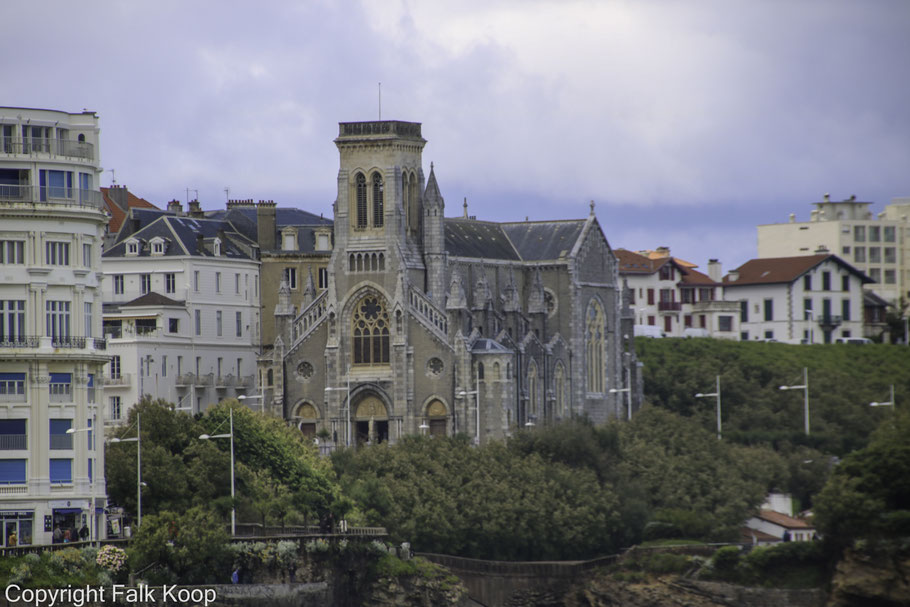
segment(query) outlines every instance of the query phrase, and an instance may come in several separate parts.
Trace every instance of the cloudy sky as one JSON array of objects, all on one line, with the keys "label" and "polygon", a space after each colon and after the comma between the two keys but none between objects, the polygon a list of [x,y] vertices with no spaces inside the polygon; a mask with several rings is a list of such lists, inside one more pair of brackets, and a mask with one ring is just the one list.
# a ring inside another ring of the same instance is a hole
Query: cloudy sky
[{"label": "cloudy sky", "polygon": [[280,204],[331,214],[338,160],[333,142],[339,121],[375,120],[379,115],[378,83],[382,82],[382,118],[423,122],[425,172],[433,160],[449,215],[460,215],[465,197],[471,214],[490,221],[586,217],[591,199],[611,245],[635,250],[669,245],[673,254],[701,265],[717,256],[728,270],[755,255],[756,224],[786,221],[791,211],[802,221],[826,191],[837,201],[855,194],[878,211],[894,197],[910,195],[910,2],[903,0],[675,0],[597,1],[385,0],[379,1],[83,0],[3,0],[3,28],[1,105],[99,112],[103,164],[122,186],[157,204],[198,195],[204,209],[222,208],[229,187],[231,198],[273,199]]}]

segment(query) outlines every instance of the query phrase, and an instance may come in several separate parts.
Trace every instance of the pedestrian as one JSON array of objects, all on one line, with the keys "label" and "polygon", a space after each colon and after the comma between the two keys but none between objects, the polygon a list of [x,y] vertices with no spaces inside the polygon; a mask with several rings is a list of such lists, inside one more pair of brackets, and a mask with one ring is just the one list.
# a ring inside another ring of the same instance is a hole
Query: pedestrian
[{"label": "pedestrian", "polygon": [[85,541],[89,538],[90,532],[86,524],[84,522],[83,525],[79,531],[78,533],[80,540]]},{"label": "pedestrian", "polygon": [[64,531],[63,536],[63,543],[70,543],[72,540],[72,534],[71,530],[68,528]]},{"label": "pedestrian", "polygon": [[53,543],[62,543],[64,535],[62,531],[59,526],[55,526],[52,537],[53,539]]},{"label": "pedestrian", "polygon": [[238,584],[239,582],[239,566],[236,566],[232,572],[231,577],[231,583],[234,584]]},{"label": "pedestrian", "polygon": [[8,538],[8,542],[7,543],[8,547],[13,547],[17,546],[17,535],[14,529],[10,534]]}]

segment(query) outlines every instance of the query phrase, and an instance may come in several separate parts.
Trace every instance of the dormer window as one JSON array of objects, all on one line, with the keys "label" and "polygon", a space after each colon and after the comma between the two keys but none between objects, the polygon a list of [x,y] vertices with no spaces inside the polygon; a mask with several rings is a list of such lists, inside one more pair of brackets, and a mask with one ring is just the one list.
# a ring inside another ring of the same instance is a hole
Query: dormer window
[{"label": "dormer window", "polygon": [[292,227],[287,227],[282,230],[282,250],[289,251],[295,251],[298,249],[297,242],[297,229]]},{"label": "dormer window", "polygon": [[216,237],[213,243],[213,252],[214,256],[221,256],[222,252],[222,242],[220,238]]},{"label": "dormer window", "polygon": [[136,239],[132,238],[126,241],[126,256],[138,256],[140,248],[139,241]]},{"label": "dormer window", "polygon": [[320,231],[316,233],[316,238],[315,249],[318,251],[327,251],[331,249],[331,234],[327,231]]},{"label": "dormer window", "polygon": [[157,237],[150,241],[151,255],[155,256],[159,256],[163,255],[166,249],[165,242],[163,238]]}]

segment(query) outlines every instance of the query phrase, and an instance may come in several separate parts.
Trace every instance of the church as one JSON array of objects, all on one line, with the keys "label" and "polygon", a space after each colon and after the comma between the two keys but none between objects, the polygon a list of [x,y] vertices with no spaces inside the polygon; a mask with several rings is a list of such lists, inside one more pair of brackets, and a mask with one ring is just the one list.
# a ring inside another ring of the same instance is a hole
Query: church
[{"label": "church", "polygon": [[306,433],[321,436],[325,445],[354,445],[393,442],[408,434],[467,435],[478,444],[536,426],[551,424],[573,417],[586,417],[595,423],[629,417],[641,404],[641,380],[633,342],[633,316],[619,278],[618,262],[591,207],[585,219],[494,223],[467,216],[445,217],[445,202],[431,162],[428,176],[423,169],[421,124],[401,121],[341,122],[335,143],[340,155],[331,252],[325,274],[326,287],[317,292],[310,275],[299,302],[292,302],[288,282],[281,280],[274,312],[275,346],[259,364],[270,378],[265,407],[281,413]]}]

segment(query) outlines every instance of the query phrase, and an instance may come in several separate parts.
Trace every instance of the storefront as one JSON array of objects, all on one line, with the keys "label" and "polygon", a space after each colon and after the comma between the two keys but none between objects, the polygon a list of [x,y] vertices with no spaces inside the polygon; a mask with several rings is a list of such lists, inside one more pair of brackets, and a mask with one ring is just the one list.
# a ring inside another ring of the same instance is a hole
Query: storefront
[{"label": "storefront", "polygon": [[15,541],[16,545],[25,545],[32,544],[33,540],[34,516],[34,511],[0,510],[0,527],[3,531],[2,544],[4,547],[12,545],[11,536],[15,535]]}]

